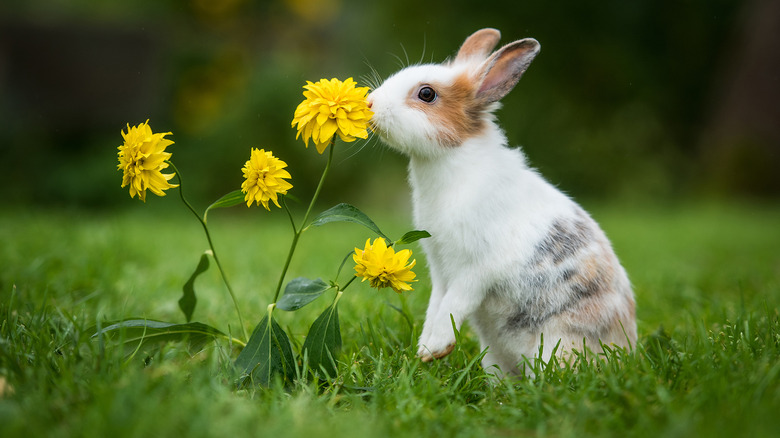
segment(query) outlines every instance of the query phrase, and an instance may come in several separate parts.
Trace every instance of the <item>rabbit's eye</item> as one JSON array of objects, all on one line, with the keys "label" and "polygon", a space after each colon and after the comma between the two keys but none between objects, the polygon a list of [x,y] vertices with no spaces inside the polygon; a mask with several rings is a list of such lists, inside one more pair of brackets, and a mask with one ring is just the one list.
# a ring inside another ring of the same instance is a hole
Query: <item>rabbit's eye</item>
[{"label": "rabbit's eye", "polygon": [[437,95],[436,91],[432,88],[428,86],[424,86],[419,90],[418,94],[418,98],[423,101],[427,103],[431,103],[436,99]]}]

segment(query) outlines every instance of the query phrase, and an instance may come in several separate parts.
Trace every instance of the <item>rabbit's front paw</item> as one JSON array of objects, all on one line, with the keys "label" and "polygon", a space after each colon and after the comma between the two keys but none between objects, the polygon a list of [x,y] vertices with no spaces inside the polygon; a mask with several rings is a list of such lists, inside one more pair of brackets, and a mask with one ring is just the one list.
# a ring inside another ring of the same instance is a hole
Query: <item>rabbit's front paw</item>
[{"label": "rabbit's front paw", "polygon": [[430,362],[434,359],[440,359],[448,355],[453,351],[455,346],[454,340],[453,343],[446,345],[443,349],[433,350],[424,345],[420,347],[418,351],[417,356],[421,358],[422,362]]},{"label": "rabbit's front paw", "polygon": [[452,326],[449,322],[447,325],[442,324],[438,329],[429,329],[428,324],[424,327],[422,335],[419,341],[419,347],[417,355],[424,362],[429,362],[435,359],[443,358],[452,352],[456,344],[456,340]]}]

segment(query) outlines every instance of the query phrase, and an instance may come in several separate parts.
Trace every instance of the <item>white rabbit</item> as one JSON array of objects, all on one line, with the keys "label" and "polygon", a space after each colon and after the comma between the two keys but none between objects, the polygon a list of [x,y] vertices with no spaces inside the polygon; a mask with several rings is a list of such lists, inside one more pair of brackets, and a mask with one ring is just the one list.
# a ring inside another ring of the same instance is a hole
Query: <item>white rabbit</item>
[{"label": "white rabbit", "polygon": [[451,317],[458,329],[468,319],[487,352],[482,367],[496,374],[520,374],[522,361],[536,357],[543,338],[542,360],[548,361],[558,341],[560,353],[585,346],[599,352],[599,342],[630,347],[636,340],[635,306],[631,285],[602,230],[581,207],[542,178],[534,169],[529,168],[521,150],[507,148],[507,140],[492,114],[500,105],[498,101],[511,91],[539,51],[540,43],[530,38],[512,42],[491,54],[501,35],[496,29],[481,29],[466,39],[454,60],[447,63],[410,66],[393,75],[367,96],[373,112],[372,129],[391,147],[408,155],[415,227],[429,231],[433,237],[420,241],[427,257],[433,287],[417,354],[425,362],[448,355],[456,343]]}]

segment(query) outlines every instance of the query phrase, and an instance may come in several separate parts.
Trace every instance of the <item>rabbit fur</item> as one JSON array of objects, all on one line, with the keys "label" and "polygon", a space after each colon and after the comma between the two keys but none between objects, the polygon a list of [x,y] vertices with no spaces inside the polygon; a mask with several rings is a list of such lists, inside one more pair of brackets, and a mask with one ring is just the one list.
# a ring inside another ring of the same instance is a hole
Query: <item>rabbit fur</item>
[{"label": "rabbit fur", "polygon": [[420,241],[427,258],[432,284],[431,296],[419,342],[418,356],[426,361],[444,357],[453,350],[456,340],[454,330],[468,320],[487,351],[482,362],[485,369],[496,374],[524,374],[522,362],[540,356],[547,362],[555,349],[565,356],[571,349],[598,348],[601,343],[629,347],[636,341],[635,305],[631,285],[608,240],[598,225],[580,206],[529,167],[521,149],[508,147],[505,134],[497,125],[493,113],[499,106],[499,100],[511,91],[539,51],[539,42],[529,38],[510,43],[491,54],[501,35],[494,29],[482,29],[466,39],[455,58],[447,63],[409,66],[394,74],[368,95],[369,103],[374,113],[372,128],[389,147],[409,156],[408,179],[411,190],[415,228],[427,230],[432,237]]}]

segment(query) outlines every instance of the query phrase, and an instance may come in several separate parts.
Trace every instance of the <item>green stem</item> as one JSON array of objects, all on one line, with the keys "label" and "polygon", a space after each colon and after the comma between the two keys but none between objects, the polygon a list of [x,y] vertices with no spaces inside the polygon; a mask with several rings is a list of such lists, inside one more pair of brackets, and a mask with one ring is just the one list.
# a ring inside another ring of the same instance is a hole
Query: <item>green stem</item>
[{"label": "green stem", "polygon": [[285,196],[281,196],[281,200],[285,210],[286,211],[292,227],[294,233],[297,233],[297,228],[292,214],[286,202],[286,198]]},{"label": "green stem", "polygon": [[246,342],[243,341],[233,337],[229,335],[220,336],[225,339],[242,347],[246,347]]},{"label": "green stem", "polygon": [[293,226],[294,233],[290,248],[284,265],[278,281],[274,295],[273,303],[276,303],[279,297],[280,291],[297,245],[299,239],[301,235],[306,229],[306,224],[324,184],[324,182],[329,171],[333,158],[335,146],[335,136],[331,140],[329,147],[329,152],[327,161],[321,177],[317,187],[302,221],[301,226],[296,229],[291,215],[290,215]]},{"label": "green stem", "polygon": [[340,291],[344,291],[354,280],[358,278],[357,276],[353,276],[343,287],[338,287],[339,292]]},{"label": "green stem", "polygon": [[232,288],[228,280],[214,247],[207,224],[197,211],[194,208],[185,198],[183,192],[183,183],[181,174],[174,164],[169,161],[165,161],[174,169],[179,181],[179,192],[182,201],[198,220],[201,224],[203,228],[214,260],[217,266],[226,287],[232,300],[237,313],[242,332],[245,339],[248,339],[248,337],[239,306]]},{"label": "green stem", "polygon": [[276,287],[274,296],[273,303],[277,303],[281,287],[283,282],[290,264],[295,249],[297,245],[298,240],[300,236],[300,231],[294,233],[292,242],[284,265],[281,273]]}]

